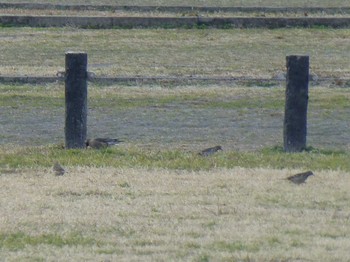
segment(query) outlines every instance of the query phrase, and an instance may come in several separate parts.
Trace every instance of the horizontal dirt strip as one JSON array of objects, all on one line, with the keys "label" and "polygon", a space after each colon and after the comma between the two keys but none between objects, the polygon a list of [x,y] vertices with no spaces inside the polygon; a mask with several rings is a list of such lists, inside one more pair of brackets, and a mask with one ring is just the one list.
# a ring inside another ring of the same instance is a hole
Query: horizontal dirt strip
[{"label": "horizontal dirt strip", "polygon": [[180,27],[185,28],[203,27],[222,28],[274,28],[297,27],[307,28],[312,27],[346,28],[350,27],[350,18],[313,18],[309,17],[301,18],[248,18],[244,17],[236,18],[229,18],[185,17],[181,18],[163,17],[88,17],[66,16],[0,16],[0,23],[4,26],[19,26],[42,27],[57,27],[70,26],[82,28],[131,28],[176,28]]},{"label": "horizontal dirt strip", "polygon": [[84,11],[88,10],[107,11],[123,11],[146,12],[152,12],[156,11],[161,12],[172,12],[176,13],[181,12],[191,12],[195,11],[200,12],[242,12],[253,13],[257,12],[278,13],[309,12],[307,13],[320,12],[327,14],[339,14],[350,13],[350,7],[331,7],[327,8],[323,7],[252,7],[230,6],[225,7],[215,6],[144,6],[132,5],[128,6],[122,5],[68,5],[60,4],[26,3],[0,3],[0,8],[16,8],[21,9],[44,10],[67,10]]}]

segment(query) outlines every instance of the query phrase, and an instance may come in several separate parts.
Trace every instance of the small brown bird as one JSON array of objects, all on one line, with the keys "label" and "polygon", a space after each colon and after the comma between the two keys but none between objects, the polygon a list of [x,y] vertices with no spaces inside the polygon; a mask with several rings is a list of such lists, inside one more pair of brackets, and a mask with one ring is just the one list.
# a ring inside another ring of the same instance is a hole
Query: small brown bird
[{"label": "small brown bird", "polygon": [[223,150],[221,146],[217,146],[213,147],[205,149],[198,153],[200,155],[206,157],[212,155],[217,152],[220,151],[222,151]]},{"label": "small brown bird", "polygon": [[65,169],[57,162],[56,162],[53,167],[54,174],[57,176],[61,176],[65,173]]},{"label": "small brown bird", "polygon": [[305,183],[306,180],[309,176],[314,175],[312,171],[306,171],[308,172],[299,173],[295,175],[291,176],[287,178],[285,178],[292,182],[296,184],[300,184]]},{"label": "small brown bird", "polygon": [[110,146],[115,145],[124,141],[118,140],[120,139],[102,138],[96,138],[94,139],[87,139],[86,142],[86,146],[87,148],[100,149],[106,148]]}]

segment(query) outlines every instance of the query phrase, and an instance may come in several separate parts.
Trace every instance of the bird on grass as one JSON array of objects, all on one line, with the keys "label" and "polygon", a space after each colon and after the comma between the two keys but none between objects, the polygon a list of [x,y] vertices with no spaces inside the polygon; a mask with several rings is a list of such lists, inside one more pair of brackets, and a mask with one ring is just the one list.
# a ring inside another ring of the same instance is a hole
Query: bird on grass
[{"label": "bird on grass", "polygon": [[65,169],[57,162],[56,162],[53,167],[54,174],[57,176],[61,176],[64,175],[65,171]]},{"label": "bird on grass", "polygon": [[110,146],[115,145],[124,141],[118,140],[120,139],[104,138],[97,138],[93,139],[87,139],[86,142],[86,147],[88,148],[97,149],[101,149],[106,148]]},{"label": "bird on grass", "polygon": [[206,157],[212,155],[217,152],[220,151],[222,151],[223,150],[221,146],[217,146],[209,148],[203,150],[200,152],[199,153],[200,156],[202,156]]},{"label": "bird on grass", "polygon": [[288,177],[286,178],[290,181],[296,184],[300,184],[305,183],[306,180],[309,176],[314,175],[312,171],[306,171],[308,172],[299,173],[295,175]]}]

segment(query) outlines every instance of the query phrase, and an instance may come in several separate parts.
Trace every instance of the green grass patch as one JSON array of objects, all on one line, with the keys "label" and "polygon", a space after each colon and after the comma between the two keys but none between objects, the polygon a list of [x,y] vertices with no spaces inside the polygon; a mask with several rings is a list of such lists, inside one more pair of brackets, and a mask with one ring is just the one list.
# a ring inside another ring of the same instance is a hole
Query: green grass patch
[{"label": "green grass patch", "polygon": [[[124,86],[120,86],[113,88],[107,88],[97,85],[89,85],[89,106],[93,107],[120,108],[153,107],[163,107],[181,105],[190,106],[196,108],[216,108],[231,109],[252,108],[275,109],[284,109],[285,95],[285,88],[240,87],[229,89],[222,88],[221,91],[218,87],[196,88],[163,88],[160,91],[158,86],[148,86],[136,89],[132,87]],[[40,85],[23,85],[11,84],[11,85],[0,85],[0,104],[4,106],[12,106],[21,105],[26,107],[47,106],[47,108],[61,106],[64,104],[64,88],[63,84],[56,85],[54,84],[44,86]],[[318,88],[314,88],[310,90],[310,98],[309,105],[311,110],[320,110],[341,109],[345,110],[350,108],[350,94],[347,89],[337,88],[332,89]]]},{"label": "green grass patch", "polygon": [[72,233],[67,236],[63,237],[59,235],[55,234],[30,235],[29,235],[22,232],[18,232],[16,233],[0,233],[0,249],[8,249],[14,251],[22,250],[27,246],[50,245],[58,247],[68,246],[89,245],[95,244],[95,240],[88,238],[83,237],[80,233]]},{"label": "green grass patch", "polygon": [[210,256],[207,254],[201,254],[201,255],[193,261],[198,262],[207,262],[211,261]]},{"label": "green grass patch", "polygon": [[242,251],[249,252],[255,252],[259,251],[259,249],[258,245],[254,244],[247,244],[240,241],[234,242],[233,242],[220,241],[213,244],[213,247],[223,251],[232,252]]},{"label": "green grass patch", "polygon": [[[308,152],[296,153],[283,153],[280,147],[266,148],[257,152],[239,152],[231,151],[221,152],[209,157],[201,157],[195,152],[186,152],[178,150],[165,150],[155,151],[131,147],[122,147],[110,148],[103,150],[66,150],[59,146],[52,145],[44,147],[33,147],[19,148],[9,151],[3,150],[0,165],[4,168],[24,168],[22,167],[34,168],[39,166],[50,167],[57,161],[66,166],[115,167],[130,167],[161,168],[187,170],[209,170],[213,168],[222,168],[245,167],[250,168],[259,167],[283,169],[286,168],[299,168],[315,170],[339,170],[350,171],[349,152],[313,149]],[[121,187],[127,187],[127,184],[122,184]]]},{"label": "green grass patch", "polygon": [[17,95],[13,94],[15,95],[4,95],[0,96],[0,103],[4,106],[8,106],[25,109],[27,107],[35,107],[46,106],[51,108],[54,107],[60,107],[64,106],[64,99],[62,98],[49,97],[39,96]]},{"label": "green grass patch", "polygon": [[[344,94],[341,94],[326,98],[315,98],[315,103],[320,103],[320,108],[325,109],[333,109],[335,106],[340,109],[348,109],[350,108],[349,97],[350,99],[349,92],[346,91],[348,90],[344,90]],[[327,103],[324,102],[327,101]]]}]

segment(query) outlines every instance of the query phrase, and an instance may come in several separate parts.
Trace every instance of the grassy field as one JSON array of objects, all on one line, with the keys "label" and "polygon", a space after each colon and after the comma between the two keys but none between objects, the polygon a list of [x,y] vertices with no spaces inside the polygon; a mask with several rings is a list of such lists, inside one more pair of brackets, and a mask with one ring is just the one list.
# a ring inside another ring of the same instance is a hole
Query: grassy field
[{"label": "grassy field", "polygon": [[145,30],[80,30],[72,28],[53,28],[45,29],[23,28],[0,28],[0,59],[7,62],[0,65],[0,72],[4,75],[47,75],[54,76],[59,71],[64,70],[64,55],[66,51],[86,51],[89,56],[89,70],[100,76],[222,76],[226,77],[237,76],[270,78],[285,71],[285,56],[299,54],[310,55],[310,72],[321,76],[350,77],[350,69],[349,65],[350,55],[348,51],[350,34],[350,29],[333,30],[329,29],[279,29],[273,30],[261,29],[199,30],[191,30],[181,29],[169,30],[163,29]]},{"label": "grassy field", "polygon": [[[62,85],[30,86],[1,85],[0,102],[1,107],[0,184],[0,239],[1,259],[8,261],[39,261],[48,260],[73,261],[165,261],[317,261],[348,261],[350,211],[349,204],[350,169],[347,119],[349,107],[348,89],[311,88],[310,93],[310,140],[312,146],[322,146],[299,154],[284,154],[276,144],[280,144],[283,109],[283,88],[231,87],[214,86],[200,87],[153,87],[89,86],[89,134],[115,135],[127,141],[116,148],[104,150],[64,150],[62,146],[63,126],[63,89]],[[289,175],[311,169],[315,174],[305,185],[297,186],[284,179]],[[217,143],[222,144],[225,150],[207,159],[197,155],[198,150]],[[68,172],[60,178],[53,175],[52,166],[58,160]]]},{"label": "grassy field", "polygon": [[[294,0],[290,1],[286,0],[187,0],[189,1],[181,0],[136,0],[131,2],[127,0],[61,0],[32,0],[31,3],[40,3],[63,4],[96,4],[129,5],[153,5],[176,6],[180,5],[187,6],[283,6],[281,7],[290,6],[298,6],[305,7],[303,6],[311,7],[309,6],[324,7],[334,7],[349,6],[349,2],[346,0],[336,0],[332,1],[328,0]],[[17,3],[28,3],[28,0],[16,0]],[[12,2],[10,1],[2,1],[5,2]]]},{"label": "grassy field", "polygon": [[[141,145],[126,143],[116,148],[98,151],[92,150],[65,150],[59,145],[28,146],[7,144],[0,146],[0,246],[2,259],[8,261],[59,260],[82,261],[102,260],[109,261],[180,261],[299,261],[332,261],[348,261],[350,208],[348,204],[349,200],[350,172],[349,151],[317,150],[295,154],[285,154],[278,148],[266,148],[260,151],[244,152],[224,147],[224,151],[208,158],[198,156],[195,150],[187,151],[172,148],[167,145],[163,148],[146,148]],[[288,176],[306,170],[314,170],[315,176],[309,178],[305,185],[297,186],[284,179]],[[51,165],[56,161],[60,162],[67,171],[63,177],[54,177]]]},{"label": "grassy field", "polygon": [[348,261],[350,217],[349,200],[350,173],[340,171],[320,171],[304,185],[296,186],[283,179],[297,170],[255,169],[251,168],[213,169],[209,171],[186,171],[163,169],[111,168],[99,168],[79,166],[69,166],[67,175],[55,178],[49,168],[14,169],[0,176],[1,189],[0,194],[0,241],[1,257],[6,261],[42,261],[46,260],[77,261],[207,261]]},{"label": "grassy field", "polygon": [[[103,150],[67,150],[63,149],[64,133],[64,83],[41,85],[0,84],[0,261],[289,261],[348,261],[350,226],[350,139],[349,128],[350,94],[346,80],[339,80],[331,86],[310,85],[308,120],[308,148],[306,152],[287,154],[282,151],[284,102],[284,85],[253,83],[249,84],[178,86],[164,81],[157,85],[89,85],[88,112],[88,137],[105,136],[121,138],[125,142],[114,148]],[[104,76],[227,76],[272,77],[285,71],[285,56],[291,54],[311,54],[311,73],[326,77],[350,78],[348,43],[350,30],[310,29],[254,30],[80,30],[73,28],[0,28],[0,61],[0,73],[4,75],[53,75],[64,69],[64,53],[69,50],[83,50],[89,53],[89,71]],[[321,6],[348,5],[348,1],[162,1],[136,1],[132,4],[158,4],[276,6]],[[286,180],[286,176],[308,170],[316,173],[303,185],[297,186]],[[200,149],[221,144],[225,150],[207,158],[197,155]],[[41,1],[49,3],[71,3],[130,4],[130,1]],[[54,176],[52,166],[57,160],[67,171],[64,176]]]}]

